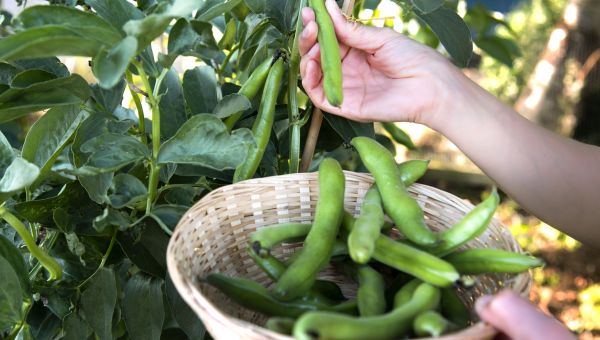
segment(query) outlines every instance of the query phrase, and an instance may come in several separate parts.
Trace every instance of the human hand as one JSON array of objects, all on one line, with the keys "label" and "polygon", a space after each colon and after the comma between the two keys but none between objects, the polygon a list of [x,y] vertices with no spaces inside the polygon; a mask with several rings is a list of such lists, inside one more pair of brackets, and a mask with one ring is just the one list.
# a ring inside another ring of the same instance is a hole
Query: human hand
[{"label": "human hand", "polygon": [[570,332],[559,322],[555,319],[545,314],[539,310],[530,303],[511,290],[504,290],[494,296],[484,296],[478,299],[475,306],[477,312],[480,318],[484,321],[500,331],[505,338],[523,340],[533,340],[537,339],[548,340],[576,339],[574,335]]},{"label": "human hand", "polygon": [[320,63],[320,50],[317,38],[318,28],[313,10],[306,8],[302,11],[302,19],[305,26],[299,41],[299,48],[301,56],[300,71],[304,88],[313,103],[320,108],[330,113],[340,115],[353,120],[364,121],[411,121],[425,124],[444,107],[444,103],[449,96],[455,75],[454,68],[447,60],[436,51],[410,39],[388,28],[376,28],[347,21],[334,0],[326,0],[326,6],[331,17],[340,46],[342,62],[344,102],[340,108],[334,107],[328,103],[324,96],[322,73]]}]

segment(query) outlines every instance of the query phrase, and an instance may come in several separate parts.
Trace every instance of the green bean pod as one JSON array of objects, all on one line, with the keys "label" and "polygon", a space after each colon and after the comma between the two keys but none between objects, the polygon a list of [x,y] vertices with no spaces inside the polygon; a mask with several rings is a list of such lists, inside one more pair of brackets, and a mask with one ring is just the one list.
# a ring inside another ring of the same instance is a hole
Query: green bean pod
[{"label": "green bean pod", "polygon": [[295,319],[291,318],[281,317],[270,317],[265,324],[265,328],[278,333],[286,335],[292,335],[293,329],[295,323]]},{"label": "green bean pod", "polygon": [[[410,274],[423,281],[439,287],[447,287],[452,285],[459,279],[459,275],[456,269],[448,262],[424,251],[403,243],[397,242],[385,235],[380,235],[376,241],[373,256],[375,260],[403,272]],[[344,213],[342,226],[345,233],[349,233],[354,226],[353,217],[348,213]]]},{"label": "green bean pod", "polygon": [[386,310],[385,289],[385,283],[381,274],[371,267],[363,265],[358,267],[356,271],[359,286],[357,292],[357,298],[359,314],[364,317],[384,314]]},{"label": "green bean pod", "polygon": [[366,192],[362,205],[360,214],[355,221],[354,226],[348,237],[348,249],[351,257],[356,263],[365,264],[370,260],[375,248],[375,242],[380,235],[385,221],[385,217],[379,192],[375,184]]},{"label": "green bean pod", "polygon": [[265,84],[263,94],[256,119],[255,120],[252,129],[256,145],[250,147],[245,160],[236,168],[233,179],[233,183],[252,178],[259,166],[269,141],[272,128],[275,116],[275,109],[284,71],[283,62],[283,58],[278,58],[269,71]]},{"label": "green bean pod", "polygon": [[468,326],[470,321],[470,315],[468,310],[453,288],[442,288],[441,291],[441,302],[440,300],[441,313],[449,320],[460,328],[464,328]]},{"label": "green bean pod", "polygon": [[350,317],[332,313],[322,312],[309,312],[298,319],[294,327],[293,334],[296,339],[342,339],[346,340],[361,339],[386,339],[399,338],[411,329],[413,318],[424,311],[434,309],[439,304],[440,294],[438,289],[424,282],[415,290],[414,294],[409,302],[383,315],[367,317]]},{"label": "green bean pod", "polygon": [[323,87],[325,95],[329,103],[336,107],[340,107],[343,101],[342,72],[342,66],[341,62],[340,49],[331,18],[326,8],[324,0],[309,0],[309,6],[313,9],[318,27],[318,40],[321,52],[321,64],[323,75]]},{"label": "green bean pod", "polygon": [[415,150],[416,148],[409,135],[393,123],[391,122],[383,122],[381,123],[384,128],[396,142],[405,146],[410,150]]},{"label": "green bean pod", "polygon": [[392,154],[383,146],[371,138],[365,137],[354,137],[351,142],[358,152],[363,163],[373,176],[380,192],[385,210],[395,223],[397,228],[411,241],[421,246],[434,246],[438,241],[437,236],[425,225],[423,212],[418,204],[408,193],[402,181],[400,172]]},{"label": "green bean pod", "polygon": [[[346,242],[336,239],[334,242],[331,256],[332,258],[338,256],[348,255],[349,253],[347,245],[347,242]],[[302,250],[298,250],[293,254],[286,260],[286,264],[288,265],[295,261],[300,255],[302,252]]]},{"label": "green bean pod", "polygon": [[297,299],[290,301],[282,301],[274,297],[268,289],[254,281],[243,278],[238,278],[230,277],[217,273],[211,273],[204,279],[207,283],[218,289],[225,294],[236,303],[244,307],[269,316],[275,316],[296,318],[307,312],[320,310],[346,314],[355,315],[357,311],[357,302],[352,300],[336,305],[330,305],[319,303],[305,299]]},{"label": "green bean pod", "polygon": [[431,252],[439,256],[444,256],[452,252],[469,241],[480,235],[485,231],[493,216],[499,203],[499,196],[495,188],[494,188],[491,194],[482,202],[464,216],[460,221],[450,228],[440,233],[440,238],[441,242],[439,246],[435,247]]},{"label": "green bean pod", "polygon": [[250,237],[250,243],[255,252],[260,255],[267,254],[272,248],[281,243],[286,242],[302,241],[303,239],[308,233],[312,225],[307,223],[297,223],[292,222],[277,224],[257,229]]},{"label": "green bean pod", "polygon": [[485,248],[476,248],[454,253],[443,258],[450,263],[462,274],[470,274],[472,275],[490,273],[518,273],[526,271],[532,268],[543,266],[544,262],[540,259],[532,256],[499,249]]},{"label": "green bean pod", "polygon": [[406,187],[410,186],[422,177],[425,173],[428,167],[430,160],[409,160],[398,164],[401,180]]},{"label": "green bean pod", "polygon": [[398,290],[394,296],[393,307],[397,308],[409,302],[414,294],[415,290],[424,282],[418,279],[413,279],[407,283]]},{"label": "green bean pod", "polygon": [[286,271],[277,282],[274,292],[281,299],[290,300],[303,295],[314,283],[317,273],[329,263],[341,220],[343,211],[345,184],[345,178],[341,167],[335,159],[327,158],[321,162],[319,169],[319,196],[314,217],[313,226],[307,235],[301,254],[290,265]]},{"label": "green bean pod", "polygon": [[455,326],[445,318],[437,312],[431,310],[423,312],[416,317],[413,322],[413,329],[416,335],[421,337],[425,336],[438,337],[452,330],[458,328]]},{"label": "green bean pod", "polygon": [[[255,97],[263,86],[271,68],[271,67],[275,61],[274,58],[268,58],[255,68],[249,77],[244,83],[238,91],[238,94],[244,95],[246,97],[251,100]],[[243,112],[236,112],[230,116],[225,119],[224,123],[227,127],[229,132],[232,130],[235,124],[242,116]]]}]

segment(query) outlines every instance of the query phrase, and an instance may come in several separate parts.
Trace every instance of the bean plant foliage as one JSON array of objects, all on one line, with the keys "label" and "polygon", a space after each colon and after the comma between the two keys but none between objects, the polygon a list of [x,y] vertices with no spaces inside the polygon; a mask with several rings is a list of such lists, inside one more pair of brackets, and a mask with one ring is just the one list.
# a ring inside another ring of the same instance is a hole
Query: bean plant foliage
[{"label": "bean plant foliage", "polygon": [[[286,60],[286,70],[271,138],[256,177],[298,172],[299,154],[308,130],[311,108],[298,79],[297,53],[294,48],[299,10],[307,1],[275,0],[50,0],[49,4],[28,7],[15,17],[2,13],[0,52],[0,256],[0,338],[41,339],[131,338],[136,339],[197,339],[205,336],[204,326],[178,294],[167,273],[165,255],[169,237],[181,216],[191,205],[213,189],[231,183],[234,171],[255,142],[251,128],[261,98],[250,100],[237,92],[254,68],[278,51]],[[398,3],[438,40],[456,63],[465,66],[473,51],[470,30],[455,12],[456,4],[439,0],[405,0]],[[312,167],[325,155],[337,158],[348,169],[360,169],[355,154],[346,144],[351,138],[362,134],[385,142],[385,136],[375,134],[373,124],[361,124],[325,114]],[[93,77],[71,73],[58,57],[87,57]],[[196,58],[195,67],[178,71],[174,65],[181,56]],[[222,121],[238,111],[244,114],[231,131]],[[378,2],[366,1],[356,5],[374,8]],[[38,112],[44,113],[31,125],[25,123]],[[159,53],[153,41],[163,42]],[[132,103],[123,103],[126,92]]]}]

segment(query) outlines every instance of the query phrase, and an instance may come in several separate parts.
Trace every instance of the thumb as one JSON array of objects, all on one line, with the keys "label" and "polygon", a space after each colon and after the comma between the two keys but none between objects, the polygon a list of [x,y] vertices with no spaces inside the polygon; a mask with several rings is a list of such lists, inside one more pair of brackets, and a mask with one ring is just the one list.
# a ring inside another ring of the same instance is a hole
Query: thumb
[{"label": "thumb", "polygon": [[555,319],[545,314],[511,290],[505,290],[494,296],[484,296],[478,299],[476,306],[476,310],[480,318],[500,331],[512,339],[527,340],[541,339],[546,340],[571,339],[575,339],[574,335]]},{"label": "thumb", "polygon": [[336,34],[339,41],[347,46],[365,51],[369,53],[373,53],[380,48],[387,42],[399,36],[399,34],[388,28],[381,28],[364,25],[356,22],[348,21],[337,4],[335,0],[326,0],[326,6],[333,23]]}]

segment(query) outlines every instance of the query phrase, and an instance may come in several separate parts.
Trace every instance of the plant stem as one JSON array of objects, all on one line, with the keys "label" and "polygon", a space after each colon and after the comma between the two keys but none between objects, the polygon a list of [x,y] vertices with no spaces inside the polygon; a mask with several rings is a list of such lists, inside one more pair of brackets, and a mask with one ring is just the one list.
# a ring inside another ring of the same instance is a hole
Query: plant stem
[{"label": "plant stem", "polygon": [[161,84],[169,69],[164,68],[159,76],[156,80],[153,91],[150,84],[149,79],[141,63],[136,60],[131,62],[138,70],[141,79],[143,83],[148,96],[147,99],[151,107],[152,115],[152,157],[150,163],[150,170],[148,186],[148,195],[146,207],[146,214],[150,213],[152,205],[156,197],[158,187],[160,168],[157,159],[160,146],[160,135],[161,137],[160,122],[159,93]]},{"label": "plant stem", "polygon": [[307,172],[310,166],[314,153],[316,145],[321,124],[322,124],[323,116],[322,112],[318,107],[314,107],[312,115],[311,124],[309,130],[302,157],[300,169],[301,172]]},{"label": "plant stem", "polygon": [[235,52],[240,46],[240,44],[235,44],[231,49],[229,53],[226,56],[223,62],[219,68],[218,71],[219,80],[220,80],[222,84],[224,82],[223,75],[227,66],[229,63],[232,56]]},{"label": "plant stem", "polygon": [[301,0],[299,3],[295,30],[292,45],[289,70],[288,75],[288,105],[289,135],[289,141],[290,145],[289,150],[290,155],[289,166],[289,173],[296,173],[299,171],[300,151],[301,138],[300,137],[300,125],[299,123],[300,117],[297,100],[297,86],[300,60],[299,49],[299,37],[302,30],[302,24],[301,13],[303,8],[306,7],[306,0]]},{"label": "plant stem", "polygon": [[142,141],[146,146],[148,142],[145,130],[145,119],[143,107],[141,101],[137,92],[133,88],[133,79],[132,75],[130,71],[126,71],[126,78],[128,83],[128,87],[133,100],[135,104],[137,110],[139,123],[138,128],[140,131],[140,137]]},{"label": "plant stem", "polygon": [[41,264],[50,274],[49,280],[59,280],[62,276],[62,269],[56,260],[50,256],[48,254],[38,247],[25,225],[15,216],[8,211],[5,207],[0,207],[0,218],[3,219],[17,231],[32,256],[38,260]]},{"label": "plant stem", "polygon": [[115,228],[111,240],[107,249],[101,260],[101,261],[97,269],[88,277],[81,283],[75,288],[79,289],[85,285],[99,270],[103,268],[112,250],[116,240],[116,236],[118,232],[118,228]]},{"label": "plant stem", "polygon": [[[306,171],[310,166],[313,157],[317,139],[318,139],[319,132],[322,122],[323,115],[321,110],[315,107],[312,118],[311,124],[308,133],[308,135],[303,154],[302,159],[301,171]],[[352,15],[355,0],[345,0],[342,6],[342,10],[345,15]]]}]

